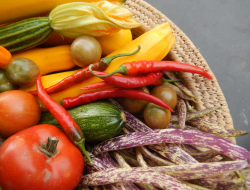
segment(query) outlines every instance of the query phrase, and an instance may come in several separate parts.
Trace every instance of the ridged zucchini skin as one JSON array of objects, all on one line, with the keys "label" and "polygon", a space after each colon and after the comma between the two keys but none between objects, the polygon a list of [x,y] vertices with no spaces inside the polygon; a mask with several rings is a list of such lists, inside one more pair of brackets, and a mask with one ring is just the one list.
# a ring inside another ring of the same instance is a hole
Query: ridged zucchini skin
[{"label": "ridged zucchini skin", "polygon": [[[99,102],[95,102],[75,107],[67,110],[68,112],[76,122],[82,130],[84,134],[86,142],[98,142],[107,140],[116,136],[120,134],[125,124],[126,119],[124,114],[122,110],[116,106],[109,102],[101,101]],[[39,124],[50,124],[62,129],[60,125],[50,112],[43,112],[40,120]]]},{"label": "ridged zucchini skin", "polygon": [[0,45],[4,47],[10,51],[10,52],[14,52],[29,49],[36,46],[41,44],[46,40],[47,40],[53,31],[54,30],[50,27],[48,17],[33,17],[35,18],[30,18],[1,27],[0,28]]}]

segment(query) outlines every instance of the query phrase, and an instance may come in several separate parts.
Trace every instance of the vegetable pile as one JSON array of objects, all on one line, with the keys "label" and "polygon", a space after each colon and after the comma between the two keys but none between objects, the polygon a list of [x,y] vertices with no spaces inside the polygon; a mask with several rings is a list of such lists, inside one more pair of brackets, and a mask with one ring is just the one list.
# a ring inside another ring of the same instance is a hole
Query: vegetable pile
[{"label": "vegetable pile", "polygon": [[[51,4],[37,9],[35,13],[16,12],[9,20],[4,15],[0,22],[0,48],[0,186],[3,190],[14,189],[61,189],[65,190],[82,189],[97,189],[114,190],[122,189],[137,190],[178,189],[182,190],[231,189],[250,189],[250,152],[228,140],[229,137],[239,137],[250,133],[239,129],[227,130],[204,119],[204,116],[222,110],[218,107],[212,107],[196,111],[196,95],[185,86],[179,72],[189,72],[213,80],[212,76],[203,69],[196,66],[164,59],[173,46],[176,40],[168,22],[159,25],[135,39],[132,39],[131,29],[140,26],[130,11],[122,5],[124,0],[109,1],[89,0],[78,2],[58,3],[54,0]],[[15,7],[28,6],[28,2],[17,2]],[[54,3],[60,6],[50,6]]]}]

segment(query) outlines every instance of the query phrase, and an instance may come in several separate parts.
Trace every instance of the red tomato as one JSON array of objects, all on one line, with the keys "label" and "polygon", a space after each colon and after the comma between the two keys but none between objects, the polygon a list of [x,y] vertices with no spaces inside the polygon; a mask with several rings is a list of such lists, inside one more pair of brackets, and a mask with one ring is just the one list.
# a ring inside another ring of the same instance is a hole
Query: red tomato
[{"label": "red tomato", "polygon": [[0,136],[4,137],[8,137],[22,130],[32,126],[37,125],[40,119],[41,115],[41,110],[37,101],[35,97],[29,93],[19,90],[10,90],[12,91],[8,91],[0,93]]},{"label": "red tomato", "polygon": [[[80,180],[83,172],[84,165],[83,156],[80,151],[70,140],[64,133],[54,126],[46,124],[37,125],[24,130],[10,137],[4,142],[0,148],[0,186],[5,190],[11,190],[15,189],[22,190],[32,189],[37,190],[72,190],[76,187]],[[42,143],[47,143],[48,137],[55,137],[60,140],[57,145],[57,150],[54,155],[50,158],[40,151],[39,147],[41,147]]]}]

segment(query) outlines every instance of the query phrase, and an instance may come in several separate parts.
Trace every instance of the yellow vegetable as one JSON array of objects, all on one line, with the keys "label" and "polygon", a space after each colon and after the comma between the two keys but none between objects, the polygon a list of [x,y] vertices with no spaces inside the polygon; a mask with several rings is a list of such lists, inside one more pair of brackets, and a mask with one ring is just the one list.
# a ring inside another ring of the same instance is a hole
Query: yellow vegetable
[{"label": "yellow vegetable", "polygon": [[[132,35],[131,30],[127,29],[128,30],[122,29],[120,31],[114,34],[97,37],[96,38],[99,42],[102,48],[102,56],[106,56],[114,51],[118,49],[124,45],[132,41]],[[41,45],[44,46],[55,46],[64,45],[68,44],[69,46],[74,40],[74,38],[69,38],[60,36],[60,35],[55,32],[53,32],[51,36]]]},{"label": "yellow vegetable", "polygon": [[76,2],[63,4],[58,6],[51,11],[48,17],[50,26],[54,31],[64,36],[71,38],[76,38],[82,35],[100,36],[109,34],[113,34],[117,32],[121,29],[129,29],[138,27],[140,25],[133,16],[132,12],[124,6],[115,5],[107,1],[101,1],[95,4],[80,2]]},{"label": "yellow vegetable", "polygon": [[101,44],[102,50],[102,56],[106,56],[114,51],[118,49],[124,45],[132,41],[132,35],[131,30],[127,29],[129,30],[121,30],[118,32],[112,35],[108,35],[97,37],[96,38],[99,42]]},{"label": "yellow vegetable", "polygon": [[[0,24],[17,21],[23,19],[31,17],[43,15],[49,12],[57,6],[63,4],[73,2],[80,2],[95,3],[101,1],[99,0],[22,0],[24,1],[16,0],[12,0],[4,1],[6,0],[1,0],[0,3],[0,11],[1,15],[0,20]],[[121,5],[126,1],[124,0],[106,0],[114,4]]]},{"label": "yellow vegetable", "polygon": [[35,48],[28,50],[16,53],[13,53],[13,59],[18,57],[22,57],[30,59],[35,62],[38,66],[41,74],[44,75],[52,72],[59,71],[63,71],[71,69],[75,67],[76,66],[74,63],[71,58],[70,51],[70,45],[61,45],[63,46],[59,46],[48,48]]},{"label": "yellow vegetable", "polygon": [[[176,40],[174,35],[168,23],[164,23],[145,33],[140,36],[139,37],[123,46],[109,55],[108,57],[115,54],[132,52],[136,50],[138,45],[141,45],[141,50],[135,55],[117,58],[112,61],[110,65],[105,72],[111,72],[117,69],[122,63],[127,62],[142,60],[152,60],[159,61],[163,59],[168,53],[174,44]],[[78,84],[71,87],[64,91],[53,94],[50,95],[55,101],[59,102],[63,100],[63,98],[76,96],[84,92],[80,88],[90,84],[102,81],[102,79],[96,77],[92,77]],[[50,75],[44,76],[42,78],[43,84],[45,88],[49,87],[55,84],[66,76],[68,76],[75,72],[72,71]],[[29,88],[21,88],[21,90],[29,91],[36,90],[36,86],[35,85]]]}]

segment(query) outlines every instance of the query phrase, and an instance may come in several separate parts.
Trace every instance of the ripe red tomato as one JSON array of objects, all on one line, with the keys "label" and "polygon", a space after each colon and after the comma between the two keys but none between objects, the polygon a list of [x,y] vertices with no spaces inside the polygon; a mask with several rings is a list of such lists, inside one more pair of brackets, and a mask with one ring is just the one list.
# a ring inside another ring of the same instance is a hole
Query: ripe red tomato
[{"label": "ripe red tomato", "polygon": [[[10,137],[4,142],[0,148],[0,186],[5,190],[11,190],[15,189],[22,190],[32,189],[39,190],[43,190],[47,189],[54,190],[72,190],[76,187],[80,180],[82,175],[84,164],[83,157],[80,150],[76,147],[64,133],[54,126],[46,124],[37,125],[24,130]],[[45,155],[39,148],[43,143],[47,143],[49,137],[55,137],[60,140],[57,145],[57,149],[51,158]]]},{"label": "ripe red tomato", "polygon": [[40,119],[41,115],[41,110],[37,101],[35,97],[29,93],[19,90],[11,90],[4,92],[0,93],[0,136],[1,136],[6,138],[22,130],[32,126],[37,125]]}]

